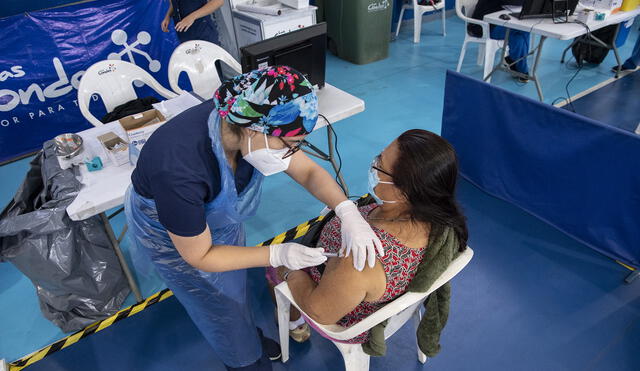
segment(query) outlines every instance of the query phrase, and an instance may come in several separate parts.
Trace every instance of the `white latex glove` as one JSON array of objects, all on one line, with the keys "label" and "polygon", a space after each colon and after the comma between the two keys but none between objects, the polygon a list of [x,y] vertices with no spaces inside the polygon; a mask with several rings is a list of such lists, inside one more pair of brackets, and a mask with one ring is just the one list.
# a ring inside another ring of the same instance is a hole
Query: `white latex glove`
[{"label": "white latex glove", "polygon": [[340,256],[347,256],[353,251],[353,261],[355,269],[362,271],[365,265],[365,259],[370,267],[374,267],[376,260],[376,252],[383,257],[385,253],[382,244],[377,236],[370,226],[362,216],[357,207],[352,201],[346,200],[336,206],[335,212],[341,221],[341,235],[342,243]]},{"label": "white latex glove", "polygon": [[288,268],[292,270],[296,270],[308,267],[320,265],[326,261],[327,257],[323,255],[324,249],[320,248],[310,248],[300,244],[294,243],[284,243],[284,244],[269,245],[270,255],[269,260],[272,267],[286,266]]}]

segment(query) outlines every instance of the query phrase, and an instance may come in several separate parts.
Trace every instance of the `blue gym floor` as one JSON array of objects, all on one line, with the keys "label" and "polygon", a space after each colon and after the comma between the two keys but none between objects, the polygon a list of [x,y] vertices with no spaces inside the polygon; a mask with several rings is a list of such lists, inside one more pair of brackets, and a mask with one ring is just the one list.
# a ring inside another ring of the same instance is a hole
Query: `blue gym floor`
[{"label": "blue gym floor", "polygon": [[[423,366],[417,362],[413,328],[409,324],[390,340],[389,355],[371,360],[371,370],[638,370],[640,361],[640,308],[639,281],[627,286],[623,282],[627,270],[611,260],[582,245],[513,206],[487,195],[465,181],[461,180],[458,195],[469,221],[470,243],[476,254],[470,265],[453,282],[454,291],[449,322],[443,334],[441,353]],[[344,173],[352,195],[366,193],[366,171],[372,157],[403,131],[417,127],[440,133],[445,70],[455,68],[463,37],[463,23],[455,17],[448,17],[447,38],[440,36],[440,21],[424,23],[421,44],[413,44],[411,25],[404,26],[398,40],[391,43],[389,59],[364,66],[353,65],[332,56],[328,56],[327,81],[365,100],[366,111],[336,125]],[[224,370],[222,365],[174,298],[170,298],[40,361],[29,368],[35,370]],[[65,336],[41,316],[34,289],[28,279],[9,264],[0,264],[0,357],[11,361]],[[278,175],[267,179],[259,214],[247,224],[249,243],[258,243],[316,215],[322,206],[286,176]],[[288,364],[274,363],[274,370],[339,370],[343,368],[340,355],[330,342],[314,334],[307,344],[292,343],[292,355]],[[576,71],[558,61],[567,42],[547,40],[539,71],[547,104],[566,95],[565,86]],[[276,337],[273,309],[260,268],[250,271],[256,321],[270,337]],[[583,69],[568,87],[570,96],[610,78],[609,68],[616,63],[611,54],[600,66]],[[28,168],[28,159],[0,167],[0,205],[10,200]],[[502,72],[492,78],[492,83],[536,99],[534,84],[519,85]],[[482,70],[475,63],[475,47],[470,48],[462,72],[479,78]],[[624,59],[630,53],[637,34],[635,28],[621,52]],[[316,144],[326,143],[325,132],[311,135],[310,140]],[[141,283],[145,296],[156,290],[144,279]],[[113,223],[117,233],[125,221],[119,215]],[[601,108],[616,110],[612,104]]]}]

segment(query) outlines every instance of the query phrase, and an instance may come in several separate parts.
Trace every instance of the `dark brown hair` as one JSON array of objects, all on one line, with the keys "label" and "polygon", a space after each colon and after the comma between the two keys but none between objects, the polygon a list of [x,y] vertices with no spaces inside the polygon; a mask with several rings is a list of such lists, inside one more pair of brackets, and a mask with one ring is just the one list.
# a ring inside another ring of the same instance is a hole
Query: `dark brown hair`
[{"label": "dark brown hair", "polygon": [[393,182],[406,196],[410,205],[411,218],[417,221],[431,224],[432,233],[441,233],[444,227],[452,227],[458,238],[460,252],[466,248],[468,236],[466,221],[455,198],[455,193],[458,171],[457,157],[453,148],[444,138],[425,130],[413,129],[405,132],[397,138],[399,156],[393,166]]}]

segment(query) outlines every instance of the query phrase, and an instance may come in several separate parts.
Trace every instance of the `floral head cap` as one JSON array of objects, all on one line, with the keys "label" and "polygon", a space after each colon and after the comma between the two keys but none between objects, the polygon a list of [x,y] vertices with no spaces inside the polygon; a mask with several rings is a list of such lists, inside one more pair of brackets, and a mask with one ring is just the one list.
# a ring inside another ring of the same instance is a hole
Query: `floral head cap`
[{"label": "floral head cap", "polygon": [[316,124],[318,116],[317,96],[310,82],[299,72],[292,68],[285,66],[273,66],[252,71],[226,80],[217,90],[214,95],[214,103],[219,114],[229,123],[244,127],[276,137],[289,137],[303,135],[312,132]]}]

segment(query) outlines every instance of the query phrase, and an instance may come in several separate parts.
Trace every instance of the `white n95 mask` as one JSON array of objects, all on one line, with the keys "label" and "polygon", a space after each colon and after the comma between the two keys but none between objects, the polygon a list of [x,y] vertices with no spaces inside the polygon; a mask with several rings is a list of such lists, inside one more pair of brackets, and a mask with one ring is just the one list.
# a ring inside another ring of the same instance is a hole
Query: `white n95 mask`
[{"label": "white n95 mask", "polygon": [[263,132],[266,148],[256,150],[256,151],[251,152],[251,138],[248,138],[248,151],[247,155],[243,156],[243,159],[253,166],[257,170],[265,176],[269,176],[287,170],[291,160],[291,156],[285,159],[281,158],[288,152],[288,148],[278,149],[270,149],[268,143],[267,136]]}]

